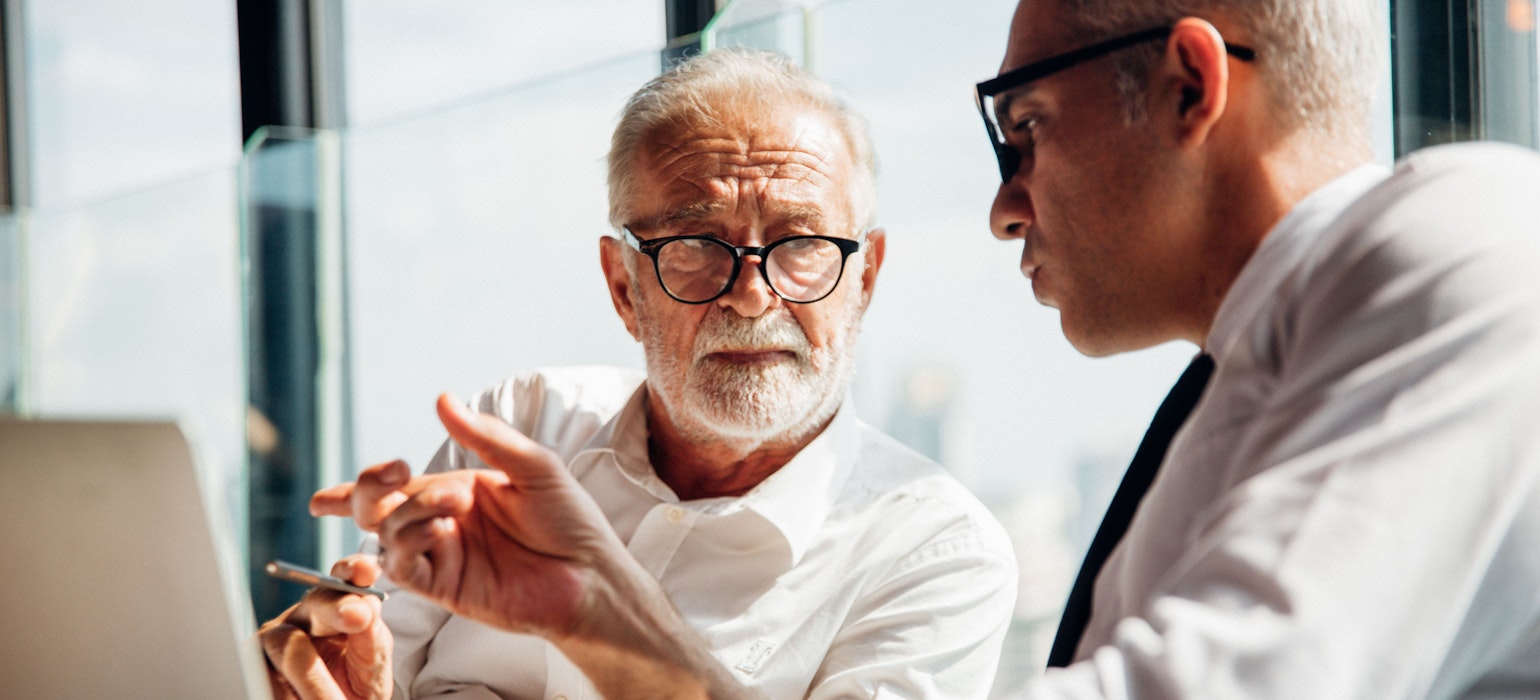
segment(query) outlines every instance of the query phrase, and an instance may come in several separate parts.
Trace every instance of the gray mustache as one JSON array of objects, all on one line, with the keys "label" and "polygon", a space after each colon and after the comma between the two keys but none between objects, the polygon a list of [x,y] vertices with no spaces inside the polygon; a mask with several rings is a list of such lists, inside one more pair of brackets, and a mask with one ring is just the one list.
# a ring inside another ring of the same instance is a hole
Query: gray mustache
[{"label": "gray mustache", "polygon": [[770,349],[790,350],[801,358],[806,358],[811,346],[800,326],[787,312],[751,318],[744,318],[728,310],[724,310],[708,317],[697,335],[694,355],[698,359],[710,353]]}]

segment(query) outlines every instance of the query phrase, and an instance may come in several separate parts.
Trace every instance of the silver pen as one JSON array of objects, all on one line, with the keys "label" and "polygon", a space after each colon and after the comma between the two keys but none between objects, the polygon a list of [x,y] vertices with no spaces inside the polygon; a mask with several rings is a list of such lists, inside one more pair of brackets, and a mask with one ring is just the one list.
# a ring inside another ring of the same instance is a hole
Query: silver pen
[{"label": "silver pen", "polygon": [[382,602],[388,598],[388,594],[381,590],[354,585],[342,579],[328,575],[316,570],[279,560],[271,560],[265,566],[266,572],[271,576],[280,579],[343,592],[377,596]]}]

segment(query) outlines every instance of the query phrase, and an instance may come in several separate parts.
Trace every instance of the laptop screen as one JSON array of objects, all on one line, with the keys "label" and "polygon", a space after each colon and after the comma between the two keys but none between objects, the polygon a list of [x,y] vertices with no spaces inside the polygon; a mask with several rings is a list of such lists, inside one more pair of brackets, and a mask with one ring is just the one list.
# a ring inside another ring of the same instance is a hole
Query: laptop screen
[{"label": "laptop screen", "polygon": [[251,606],[235,562],[234,543],[211,524],[193,458],[182,432],[171,422],[0,419],[0,631],[0,673],[7,695],[17,697],[268,698],[257,642],[250,635]]}]

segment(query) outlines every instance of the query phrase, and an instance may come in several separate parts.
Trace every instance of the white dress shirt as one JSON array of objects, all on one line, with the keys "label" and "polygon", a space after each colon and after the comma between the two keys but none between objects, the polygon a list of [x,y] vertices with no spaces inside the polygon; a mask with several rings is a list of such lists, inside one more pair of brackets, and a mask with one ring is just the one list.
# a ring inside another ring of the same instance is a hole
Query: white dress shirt
[{"label": "white dress shirt", "polygon": [[1488,144],[1441,147],[1414,154],[1392,172],[1369,166],[1346,175],[1305,199],[1268,235],[1224,299],[1204,348],[1218,363],[1211,384],[1172,447],[1127,533],[1098,578],[1091,617],[1074,665],[1052,671],[1028,690],[1029,698],[1540,698],[1540,154]]},{"label": "white dress shirt", "polygon": [[[825,431],[784,467],[742,497],[681,502],[656,475],[648,460],[645,391],[640,373],[613,368],[590,367],[547,370],[515,377],[471,400],[477,410],[496,415],[561,455],[584,487],[593,495],[630,551],[657,579],[683,617],[702,632],[716,657],[743,682],[772,698],[896,697],[983,698],[991,684],[1016,593],[1016,564],[1005,532],[977,499],[939,466],[855,419],[848,400]],[[598,698],[587,680],[560,652],[539,638],[498,631],[449,614],[416,595],[397,592],[385,605],[385,620],[395,636],[396,698]],[[472,454],[447,442],[427,471],[483,466]]]}]

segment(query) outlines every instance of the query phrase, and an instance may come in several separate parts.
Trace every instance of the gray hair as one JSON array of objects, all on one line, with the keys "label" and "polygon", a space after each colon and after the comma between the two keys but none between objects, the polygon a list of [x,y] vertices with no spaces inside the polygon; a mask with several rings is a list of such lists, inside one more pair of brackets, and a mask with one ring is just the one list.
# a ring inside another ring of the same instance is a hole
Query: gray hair
[{"label": "gray hair", "polygon": [[[1380,74],[1385,18],[1378,14],[1374,0],[1062,0],[1066,18],[1090,41],[1157,26],[1170,26],[1183,17],[1224,18],[1239,24],[1257,53],[1257,68],[1263,85],[1268,89],[1281,127],[1291,130],[1298,129],[1327,140],[1368,138],[1370,103]],[[1130,122],[1143,118],[1143,84],[1159,49],[1155,47],[1142,47],[1120,53],[1117,60],[1118,84]]]},{"label": "gray hair", "polygon": [[876,225],[876,161],[864,120],[841,100],[829,85],[781,55],[764,51],[737,49],[718,49],[686,59],[644,85],[627,101],[612,137],[608,161],[608,177],[610,222],[617,230],[627,222],[634,184],[638,154],[645,142],[666,130],[720,122],[725,116],[745,107],[801,103],[817,108],[832,118],[847,143],[854,167],[849,198],[851,219],[865,231]]}]

